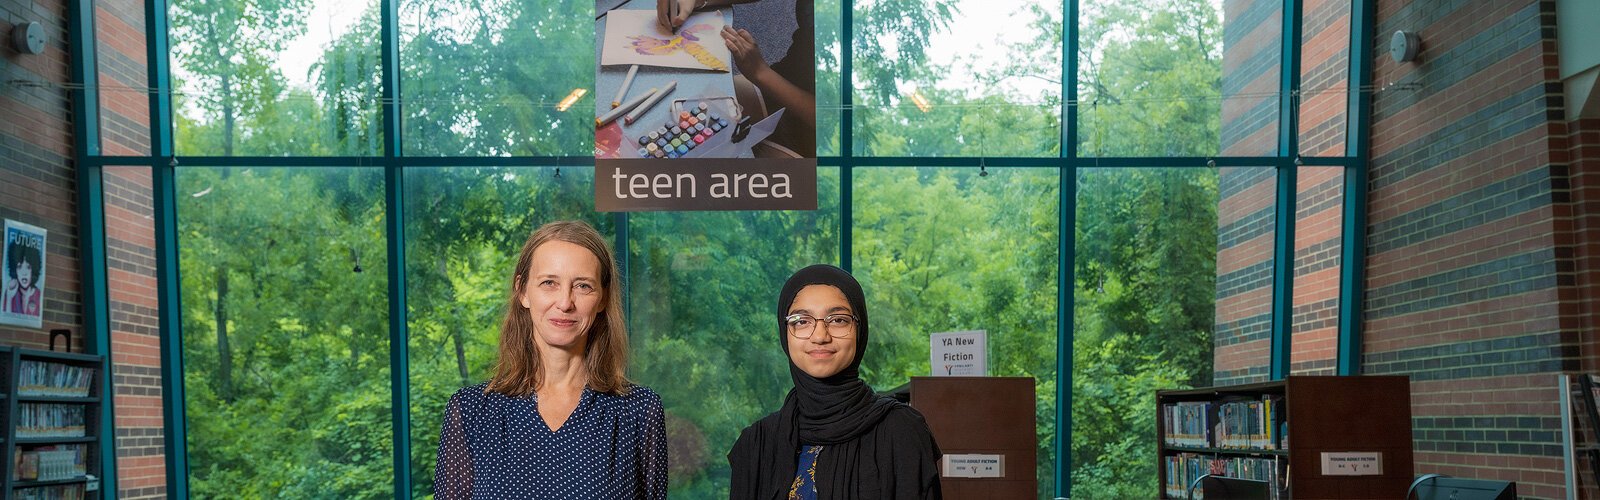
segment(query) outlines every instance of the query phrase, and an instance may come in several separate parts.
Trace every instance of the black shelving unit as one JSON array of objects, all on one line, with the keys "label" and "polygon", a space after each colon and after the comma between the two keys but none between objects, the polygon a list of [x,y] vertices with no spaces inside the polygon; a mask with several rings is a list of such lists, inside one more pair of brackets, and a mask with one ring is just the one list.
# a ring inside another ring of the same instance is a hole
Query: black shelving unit
[{"label": "black shelving unit", "polygon": [[[1209,388],[1156,391],[1157,412],[1165,405],[1189,402],[1221,403],[1260,400],[1266,397],[1281,398],[1281,412],[1274,414],[1273,424],[1291,423],[1280,444],[1273,448],[1229,448],[1169,444],[1160,413],[1155,418],[1159,482],[1158,498],[1183,498],[1167,494],[1168,472],[1164,459],[1187,453],[1206,459],[1244,458],[1269,460],[1278,481],[1276,498],[1286,500],[1297,498],[1362,500],[1373,498],[1400,498],[1412,479],[1413,463],[1409,380],[1403,376],[1291,376],[1284,380]],[[1372,452],[1382,455],[1382,472],[1374,475],[1323,475],[1321,461],[1323,453]],[[1213,406],[1205,416],[1206,434],[1213,437],[1220,417]]]},{"label": "black shelving unit", "polygon": [[[0,407],[5,409],[4,454],[6,465],[2,483],[4,499],[11,500],[27,489],[79,484],[85,500],[102,498],[100,491],[88,491],[89,476],[104,477],[99,469],[101,448],[99,431],[100,406],[103,400],[103,389],[98,382],[102,377],[103,361],[101,356],[9,347],[0,347],[0,373],[6,374],[6,382],[0,395]],[[85,397],[19,394],[21,365],[25,361],[38,361],[98,370],[90,379],[89,394]],[[19,452],[47,446],[70,444],[83,445],[86,476],[49,480],[20,480],[17,476],[17,459]],[[71,437],[16,437],[20,417],[19,406],[25,404],[55,404],[82,405],[84,409],[84,435]]]}]

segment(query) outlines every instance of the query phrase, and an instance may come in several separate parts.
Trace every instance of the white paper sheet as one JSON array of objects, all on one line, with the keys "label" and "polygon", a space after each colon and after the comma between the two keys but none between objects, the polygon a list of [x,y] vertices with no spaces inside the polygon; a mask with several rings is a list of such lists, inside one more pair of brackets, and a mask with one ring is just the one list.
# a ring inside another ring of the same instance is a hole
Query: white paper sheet
[{"label": "white paper sheet", "polygon": [[676,33],[669,33],[658,26],[655,10],[611,10],[605,17],[606,30],[601,60],[602,65],[627,65],[636,64],[652,66],[729,72],[732,64],[731,54],[720,34],[724,25],[722,13],[718,11],[694,13]]}]

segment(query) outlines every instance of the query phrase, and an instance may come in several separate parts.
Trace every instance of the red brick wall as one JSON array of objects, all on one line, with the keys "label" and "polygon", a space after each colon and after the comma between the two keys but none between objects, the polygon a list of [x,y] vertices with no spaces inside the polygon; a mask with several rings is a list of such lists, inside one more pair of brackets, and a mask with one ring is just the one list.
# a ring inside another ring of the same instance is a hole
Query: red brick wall
[{"label": "red brick wall", "polygon": [[1568,151],[1571,175],[1573,226],[1575,233],[1575,270],[1579,292],[1579,311],[1582,316],[1580,340],[1583,347],[1583,371],[1588,372],[1600,372],[1600,322],[1600,119],[1586,119],[1568,122],[1569,147]]},{"label": "red brick wall", "polygon": [[1306,0],[1302,7],[1300,95],[1298,99],[1298,134],[1300,154],[1306,156],[1344,156],[1347,125],[1347,106],[1350,59],[1349,54],[1351,0]]},{"label": "red brick wall", "polygon": [[1223,0],[1223,43],[1220,151],[1224,156],[1262,156],[1275,154],[1277,147],[1278,98],[1274,93],[1280,84],[1282,23],[1282,2],[1277,0]]},{"label": "red brick wall", "polygon": [[[1336,369],[1338,321],[1342,242],[1343,167],[1320,167],[1304,166],[1297,169],[1297,189],[1294,250],[1290,374],[1334,374]],[[1300,153],[1305,156],[1344,156],[1345,152],[1351,2],[1347,0],[1312,0],[1303,3],[1301,43],[1301,92],[1296,100],[1297,126]]]},{"label": "red brick wall", "polygon": [[[1264,380],[1269,376],[1270,340],[1276,178],[1271,169],[1222,168],[1219,173],[1222,199],[1219,205],[1217,321],[1214,330],[1216,384],[1228,384]],[[1299,170],[1293,271],[1296,279],[1293,300],[1291,371],[1297,374],[1331,373],[1335,369],[1342,195],[1342,171],[1334,167],[1304,167]],[[1221,150],[1227,155],[1276,155],[1279,105],[1275,92],[1280,84],[1282,19],[1281,1],[1229,0],[1224,5]],[[1301,93],[1296,105],[1302,150],[1309,155],[1343,155],[1349,56],[1350,0],[1311,0],[1303,6]]]},{"label": "red brick wall", "polygon": [[[1412,377],[1416,472],[1514,480],[1527,498],[1564,497],[1557,374],[1600,370],[1600,352],[1594,332],[1600,321],[1600,217],[1600,128],[1595,121],[1566,122],[1557,78],[1553,1],[1378,0],[1371,141],[1362,371],[1369,374],[1404,374]],[[1326,372],[1335,355],[1341,179],[1337,168],[1301,167],[1298,187],[1292,369],[1296,374]],[[1345,146],[1344,85],[1348,72],[1346,0],[1315,0],[1305,3],[1299,124],[1302,155],[1339,155]],[[1233,324],[1247,305],[1226,289],[1229,273],[1270,259],[1242,244],[1228,245],[1228,235],[1245,233],[1228,225],[1252,213],[1244,207],[1270,200],[1270,176],[1241,177],[1242,169],[1223,170],[1219,212],[1218,373],[1268,359],[1251,344],[1229,342],[1242,331]],[[1417,62],[1397,64],[1386,55],[1388,35],[1398,30],[1418,31],[1424,46]],[[1258,136],[1260,124],[1224,115],[1224,138]],[[1584,498],[1600,498],[1590,477],[1584,476]],[[1225,58],[1249,51],[1225,48]],[[1271,290],[1250,291],[1267,301]],[[1219,376],[1218,383],[1250,379]]]},{"label": "red brick wall", "polygon": [[1332,375],[1336,370],[1339,299],[1340,262],[1342,247],[1343,167],[1317,166],[1303,166],[1298,169],[1295,237],[1290,369],[1291,374]]},{"label": "red brick wall", "polygon": [[[42,348],[48,346],[48,331],[57,327],[73,330],[73,351],[81,352],[84,338],[76,218],[70,99],[60,84],[70,81],[69,48],[66,44],[67,4],[58,0],[0,0],[0,33],[6,36],[0,47],[0,103],[0,219],[11,219],[48,230],[45,268],[43,328],[38,330],[0,325],[0,344]],[[23,56],[11,48],[9,33],[15,24],[38,21],[44,28],[49,40],[44,54]]]},{"label": "red brick wall", "polygon": [[144,2],[140,0],[97,0],[95,12],[96,40],[98,45],[96,56],[100,90],[102,150],[105,155],[118,156],[145,156],[150,154],[149,94],[144,91],[148,86],[146,49],[144,23]]},{"label": "red brick wall", "polygon": [[[1579,318],[1578,337],[1582,358],[1582,372],[1587,373],[1600,372],[1600,334],[1595,333],[1600,324],[1600,119],[1571,120],[1567,125],[1568,141],[1567,160],[1570,164],[1572,199],[1572,222],[1576,285],[1570,302]],[[1600,498],[1600,483],[1589,471],[1594,470],[1582,453],[1577,464],[1579,483],[1588,499]],[[1595,443],[1597,432],[1579,410],[1575,414],[1578,431],[1585,443]]]},{"label": "red brick wall", "polygon": [[[118,497],[130,499],[165,497],[165,462],[155,263],[155,244],[150,170],[146,167],[106,167],[103,176],[107,240],[107,258],[110,298],[118,464]],[[150,155],[148,83],[143,0],[97,0],[95,12],[102,148],[104,155]]]},{"label": "red brick wall", "polygon": [[1213,329],[1214,349],[1214,384],[1223,385],[1265,380],[1269,377],[1270,352],[1275,189],[1275,169],[1260,167],[1224,167],[1219,169],[1218,235],[1216,321]]},{"label": "red brick wall", "polygon": [[115,419],[118,461],[117,485],[120,498],[165,498],[165,468],[158,312],[151,176],[147,167],[106,167],[103,175],[107,237],[114,383],[115,387]]},{"label": "red brick wall", "polygon": [[[1549,1],[1378,0],[1373,81],[1382,89],[1373,95],[1363,370],[1367,374],[1405,374],[1412,377],[1416,472],[1514,480],[1525,498],[1564,497],[1556,374],[1580,369],[1578,316],[1573,311],[1574,286],[1566,136],[1554,49],[1554,3]],[[1423,47],[1417,61],[1397,64],[1385,54],[1388,35],[1397,30],[1418,31]]]},{"label": "red brick wall", "polygon": [[[1219,170],[1218,241],[1216,311],[1214,330],[1214,384],[1223,385],[1265,380],[1269,377],[1270,355],[1273,248],[1274,237],[1275,171],[1267,167],[1231,167],[1224,165]],[[1282,3],[1274,0],[1224,0],[1223,5],[1223,44],[1220,149],[1223,155],[1253,156],[1272,155],[1276,153],[1279,106],[1274,92],[1280,84],[1281,67]]]},{"label": "red brick wall", "polygon": [[[69,328],[75,332],[74,351],[81,351],[84,340],[78,235],[76,168],[73,149],[71,97],[62,85],[70,81],[66,2],[59,0],[33,1],[0,0],[0,33],[8,33],[13,23],[31,21],[43,24],[51,40],[46,53],[37,56],[16,54],[7,43],[1,45],[0,81],[24,80],[38,85],[4,85],[0,93],[0,216],[49,229],[44,331],[0,326],[0,344],[45,347],[49,328]],[[108,167],[103,172],[106,223],[107,273],[110,295],[114,422],[118,457],[117,485],[119,498],[164,498],[165,488],[153,230],[148,168]],[[102,151],[110,155],[141,155],[149,152],[142,2],[135,0],[108,0],[95,3]]]}]

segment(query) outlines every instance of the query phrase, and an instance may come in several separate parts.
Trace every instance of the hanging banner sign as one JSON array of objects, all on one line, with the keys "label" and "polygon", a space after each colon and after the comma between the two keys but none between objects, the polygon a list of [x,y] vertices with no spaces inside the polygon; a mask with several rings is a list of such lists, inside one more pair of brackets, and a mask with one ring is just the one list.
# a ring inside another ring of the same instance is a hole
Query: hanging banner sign
[{"label": "hanging banner sign", "polygon": [[718,1],[640,0],[596,0],[595,203],[598,211],[742,210],[816,210],[815,48],[813,0],[796,0],[793,12],[760,3],[735,11]]}]

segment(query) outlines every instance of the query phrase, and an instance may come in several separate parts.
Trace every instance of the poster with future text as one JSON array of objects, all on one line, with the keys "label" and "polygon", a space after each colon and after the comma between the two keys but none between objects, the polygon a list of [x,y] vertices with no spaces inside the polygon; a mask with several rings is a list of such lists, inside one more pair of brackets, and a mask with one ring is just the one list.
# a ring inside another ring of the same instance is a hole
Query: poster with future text
[{"label": "poster with future text", "polygon": [[6,219],[4,226],[3,260],[6,269],[0,279],[0,324],[37,328],[42,328],[43,294],[45,283],[45,266],[47,231],[35,226]]}]

